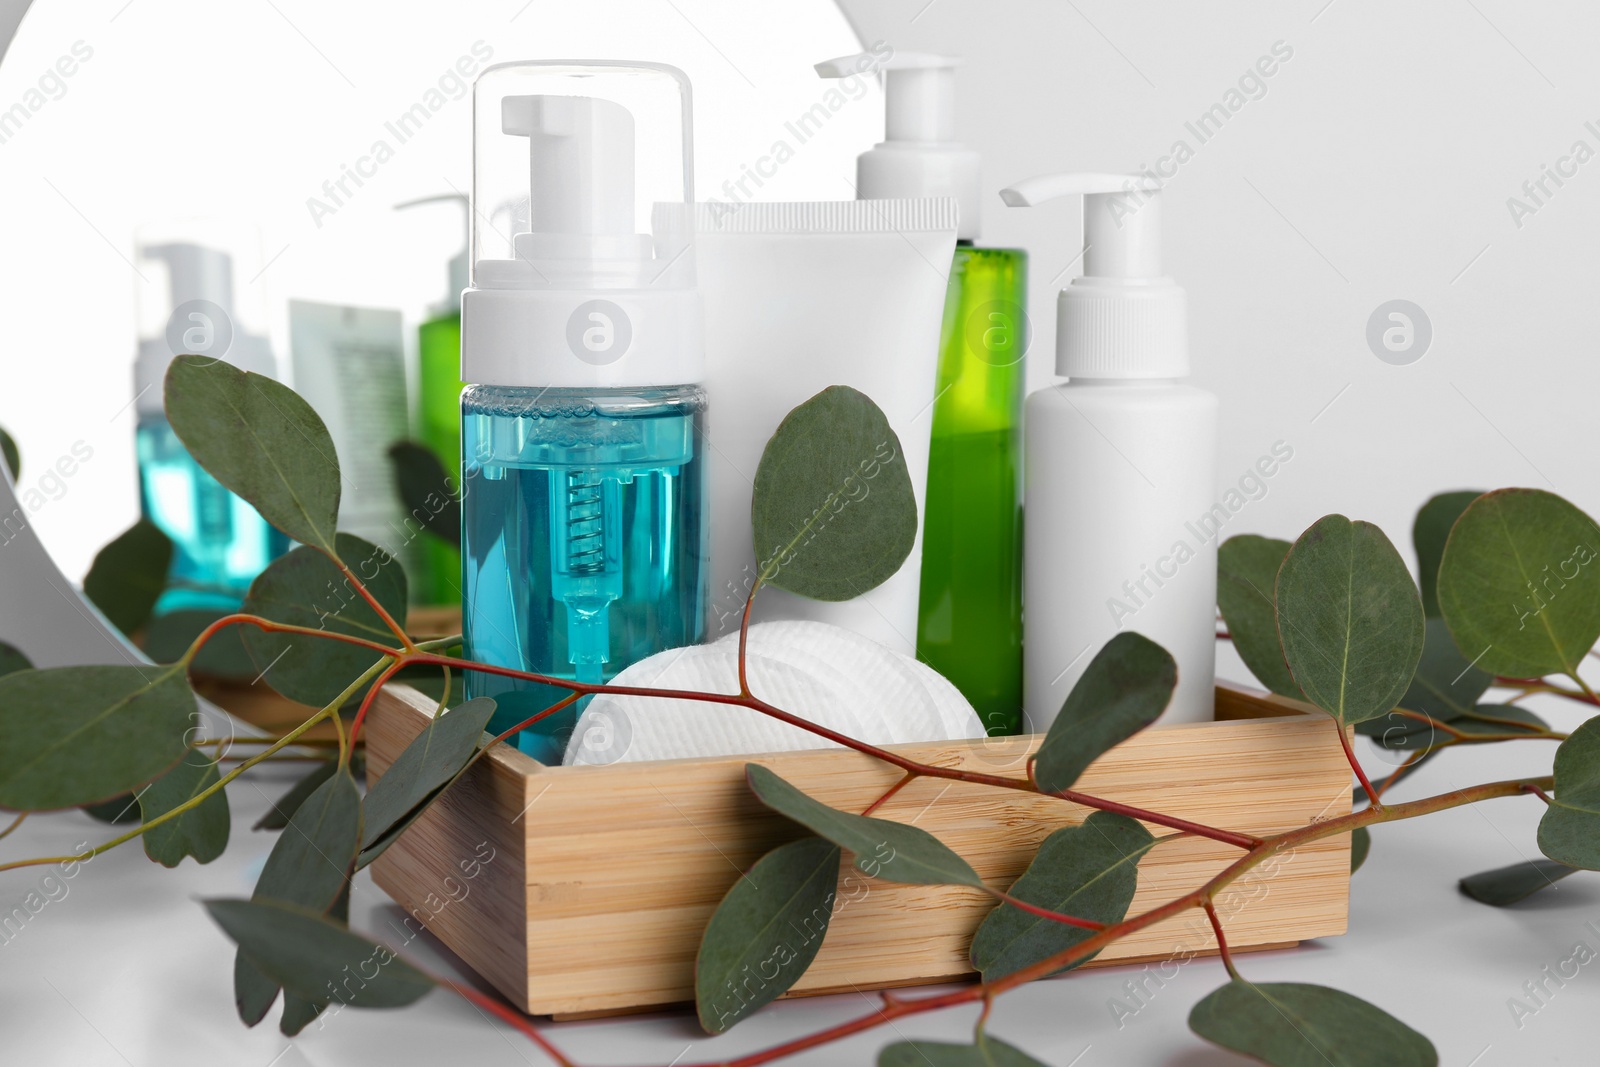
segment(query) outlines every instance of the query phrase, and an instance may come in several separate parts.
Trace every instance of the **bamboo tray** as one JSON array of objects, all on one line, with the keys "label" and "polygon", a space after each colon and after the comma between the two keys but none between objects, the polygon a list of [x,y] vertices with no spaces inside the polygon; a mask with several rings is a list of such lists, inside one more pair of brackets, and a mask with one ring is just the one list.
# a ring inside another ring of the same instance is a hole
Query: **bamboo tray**
[{"label": "bamboo tray", "polygon": [[[371,866],[377,884],[515,1004],[531,1014],[570,1018],[622,1013],[693,1001],[693,964],[702,930],[726,890],[767,850],[804,832],[758,802],[744,784],[744,764],[759,761],[821,801],[858,812],[900,778],[896,769],[849,750],[834,750],[549,768],[504,744],[485,758]],[[1216,722],[1147,729],[1091,765],[1076,789],[1241,832],[1268,834],[1351,811],[1351,776],[1331,720],[1297,702],[1219,685]],[[972,974],[967,954],[972,934],[995,902],[972,888],[897,885],[870,878],[844,863],[831,923],[817,958],[790,996],[934,983]],[[874,813],[930,830],[967,859],[988,883],[1004,888],[1022,872],[1045,835],[1086,818],[1089,810],[1060,800],[942,780],[919,779]],[[1350,840],[1342,836],[1311,843],[1251,871],[1216,902],[1232,949],[1280,948],[1346,931]],[[1141,865],[1133,913],[1196,887],[1239,854],[1231,846],[1187,837],[1155,849]],[[379,696],[367,725],[368,779],[375,782],[433,714],[433,701],[394,685]],[[1095,964],[1188,957],[1216,951],[1209,925],[1199,911],[1148,928],[1109,947]],[[1042,736],[895,746],[921,762],[1017,775]]]}]

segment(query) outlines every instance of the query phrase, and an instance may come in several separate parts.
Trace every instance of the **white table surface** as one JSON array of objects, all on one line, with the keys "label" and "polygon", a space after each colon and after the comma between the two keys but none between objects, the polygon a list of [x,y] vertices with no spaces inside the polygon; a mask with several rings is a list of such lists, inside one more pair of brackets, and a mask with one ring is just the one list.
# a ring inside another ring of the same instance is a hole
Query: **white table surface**
[{"label": "white table surface", "polygon": [[[275,1031],[276,1017],[249,1031],[236,1020],[231,991],[232,945],[201,911],[199,897],[247,896],[275,836],[248,828],[297,771],[275,768],[248,776],[230,789],[235,831],[226,855],[210,865],[168,871],[147,861],[136,842],[91,861],[0,952],[0,1064],[88,1067],[351,1067],[355,1065],[454,1064],[495,1067],[547,1062],[528,1039],[443,990],[400,1011],[343,1010],[290,1042]],[[1541,802],[1530,798],[1501,800],[1375,830],[1372,856],[1353,882],[1350,933],[1293,950],[1240,956],[1241,967],[1250,979],[1311,981],[1333,985],[1375,1001],[1431,1037],[1447,1067],[1596,1063],[1593,1019],[1600,1000],[1600,960],[1585,967],[1518,1028],[1507,1002],[1581,941],[1600,952],[1600,887],[1600,875],[1580,873],[1513,909],[1490,909],[1459,895],[1457,877],[1537,855],[1533,837]],[[1184,1022],[1192,1004],[1225,980],[1218,961],[1192,961],[1119,1029],[1108,1005],[1138,968],[1093,969],[1026,987],[998,1001],[989,1030],[1055,1067],[1219,1067],[1247,1062],[1190,1035]],[[756,1049],[862,1014],[877,1001],[864,993],[776,1003],[720,1039],[706,1039],[684,1011],[545,1027],[550,1037],[580,1066],[690,1063]],[[1443,754],[1393,793],[1398,800],[1519,774],[1546,773],[1553,743],[1519,742]],[[871,1064],[878,1049],[901,1036],[961,1040],[969,1035],[975,1008],[910,1018],[786,1062],[810,1065]],[[55,854],[111,835],[80,812],[33,817],[0,844],[0,860]],[[356,929],[378,932],[401,913],[363,874],[353,893],[352,920]],[[8,913],[42,882],[46,868],[0,874],[0,914]],[[425,936],[411,945],[411,956],[431,969],[467,974],[453,954]],[[1542,708],[1567,728],[1582,721],[1581,709]]]}]

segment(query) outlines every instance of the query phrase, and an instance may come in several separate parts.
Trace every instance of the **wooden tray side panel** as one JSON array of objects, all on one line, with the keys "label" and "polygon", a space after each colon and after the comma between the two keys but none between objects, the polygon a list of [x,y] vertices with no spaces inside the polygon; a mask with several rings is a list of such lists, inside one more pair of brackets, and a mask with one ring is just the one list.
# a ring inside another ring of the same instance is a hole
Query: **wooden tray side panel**
[{"label": "wooden tray side panel", "polygon": [[[744,764],[759,761],[824,803],[859,812],[898,779],[899,772],[867,756],[843,750],[586,767],[544,768],[509,750],[490,756],[470,778],[477,790],[487,778],[509,797],[521,781],[521,808],[468,793],[438,805],[381,859],[380,884],[406,904],[448,872],[446,857],[494,834],[497,847],[520,809],[528,813],[513,827],[525,850],[526,907],[515,917],[448,908],[430,925],[442,939],[506,992],[510,949],[523,952],[520,1004],[534,1014],[584,1014],[693,1000],[693,961],[704,926],[727,889],[767,850],[804,832],[757,802],[744,783]],[[1275,699],[1230,691],[1227,720],[1146,731],[1095,762],[1078,785],[1085,792],[1240,831],[1269,833],[1350,811],[1350,777],[1331,721]],[[966,953],[973,933],[994,904],[974,889],[896,885],[872,879],[846,864],[820,954],[792,994],[932,982],[971,973]],[[990,884],[1007,886],[1022,872],[1045,835],[1086,818],[1089,809],[1032,794],[922,778],[875,813],[931,831],[965,857]],[[1218,899],[1230,943],[1242,949],[1343,933],[1348,905],[1348,837],[1310,845],[1243,878]],[[1199,885],[1238,855],[1233,848],[1196,837],[1159,845],[1142,863],[1134,910],[1143,910]],[[1026,758],[1040,737],[898,746],[898,750],[927,763],[1022,777]],[[1096,962],[1178,956],[1215,949],[1209,925],[1198,911],[1119,941]],[[432,705],[397,689],[382,700],[373,720],[411,719],[408,731],[390,726],[368,738],[373,747],[415,734]],[[774,939],[775,953],[816,935],[803,923]],[[742,979],[749,990],[762,980],[754,973]]]},{"label": "wooden tray side panel", "polygon": [[[515,1003],[526,1003],[528,995],[527,946],[520,933],[527,907],[526,848],[520,820],[526,807],[530,776],[540,765],[503,745],[435,803],[371,867],[374,881],[408,913],[398,933],[403,941],[415,935],[415,923],[426,927]],[[390,686],[378,695],[365,727],[369,787],[377,782],[404,748],[428,723],[434,705],[413,690]],[[416,699],[428,705],[420,713]]]}]

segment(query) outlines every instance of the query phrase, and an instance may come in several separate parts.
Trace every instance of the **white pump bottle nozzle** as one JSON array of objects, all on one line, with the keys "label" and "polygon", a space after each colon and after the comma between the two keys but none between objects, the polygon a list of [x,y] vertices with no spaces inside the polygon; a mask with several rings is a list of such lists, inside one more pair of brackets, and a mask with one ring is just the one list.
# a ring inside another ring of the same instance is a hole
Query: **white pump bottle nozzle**
[{"label": "white pump bottle nozzle", "polygon": [[418,198],[394,205],[397,211],[434,203],[453,202],[459,205],[462,210],[463,243],[461,250],[448,261],[447,292],[433,310],[433,315],[442,315],[459,312],[461,292],[469,286],[470,198],[464,193],[446,193]]},{"label": "white pump bottle nozzle", "polygon": [[176,308],[190,300],[207,300],[231,313],[233,305],[233,278],[231,257],[225,252],[193,243],[177,242],[143,247],[141,256],[165,263],[168,272],[170,308]]},{"label": "white pump bottle nozzle", "polygon": [[[237,319],[231,255],[219,249],[186,240],[140,247],[138,256],[164,263],[168,276],[168,330],[140,340],[134,364],[134,384],[138,415],[158,414],[162,409],[162,381],[168,365],[177,354],[195,354],[225,359],[241,370],[276,378],[276,364],[266,337],[249,333]],[[177,331],[170,329],[176,320]]]},{"label": "white pump bottle nozzle", "polygon": [[1061,290],[1058,300],[1057,374],[1071,378],[1127,379],[1184,377],[1189,371],[1185,291],[1162,273],[1160,239],[1161,185],[1144,176],[1107,173],[1070,173],[1041,176],[1023,181],[1001,191],[1002,200],[1010,206],[1034,206],[1061,196],[1083,195],[1083,275]]},{"label": "white pump bottle nozzle", "polygon": [[623,261],[623,266],[650,258],[650,236],[636,233],[634,221],[634,121],[627,108],[613,101],[595,98],[550,95],[510,96],[502,100],[502,129],[505,134],[529,138],[530,232],[516,235],[515,252],[543,272],[546,262],[572,260],[594,263],[598,261]]},{"label": "white pump bottle nozzle", "polygon": [[886,116],[884,141],[858,157],[857,198],[861,199],[952,196],[959,202],[959,239],[974,240],[979,232],[979,155],[955,140],[955,70],[961,59],[923,53],[867,52],[818,63],[815,69],[823,78],[842,78],[882,71],[885,79]]}]

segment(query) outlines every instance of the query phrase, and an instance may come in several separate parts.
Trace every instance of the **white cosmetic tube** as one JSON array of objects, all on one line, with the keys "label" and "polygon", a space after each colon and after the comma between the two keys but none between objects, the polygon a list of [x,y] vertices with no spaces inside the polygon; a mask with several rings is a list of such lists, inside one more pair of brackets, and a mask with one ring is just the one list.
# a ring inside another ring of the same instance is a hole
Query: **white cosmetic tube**
[{"label": "white cosmetic tube", "polygon": [[919,530],[912,553],[894,577],[863,596],[844,602],[812,601],[772,587],[757,595],[754,620],[801,619],[837,624],[909,655],[915,651],[924,504],[937,359],[948,275],[956,238],[958,206],[951,197],[828,202],[700,204],[696,221],[697,265],[704,304],[708,391],[714,402],[705,455],[709,476],[712,582],[707,614],[707,641],[735,630],[757,571],[750,520],[753,483],[763,449],[787,412],[831,385],[851,386],[870,397],[885,413],[900,442],[919,507]]}]

